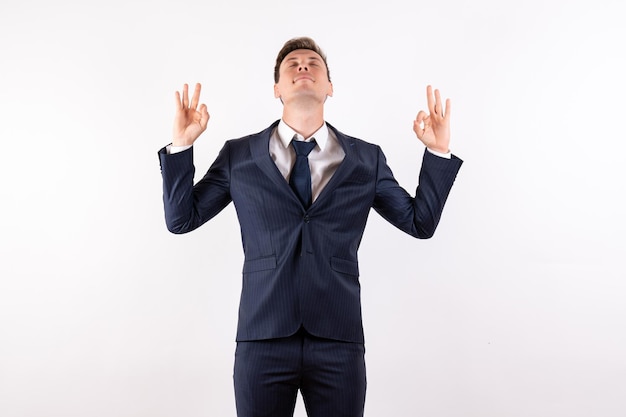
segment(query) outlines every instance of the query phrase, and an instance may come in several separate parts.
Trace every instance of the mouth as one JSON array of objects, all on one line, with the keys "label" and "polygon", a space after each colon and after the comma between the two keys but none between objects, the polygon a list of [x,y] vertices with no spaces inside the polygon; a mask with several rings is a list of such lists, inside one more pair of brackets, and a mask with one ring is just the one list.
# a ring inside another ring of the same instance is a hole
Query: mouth
[{"label": "mouth", "polygon": [[293,79],[293,83],[300,81],[308,80],[309,81],[314,82],[314,79],[311,77],[307,75],[303,75],[301,76],[296,77]]}]

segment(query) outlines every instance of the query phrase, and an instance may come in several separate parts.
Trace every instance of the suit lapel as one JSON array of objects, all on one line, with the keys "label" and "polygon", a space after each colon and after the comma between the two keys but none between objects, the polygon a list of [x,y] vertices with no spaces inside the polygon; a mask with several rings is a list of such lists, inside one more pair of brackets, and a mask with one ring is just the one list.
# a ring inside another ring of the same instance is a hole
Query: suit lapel
[{"label": "suit lapel", "polygon": [[276,184],[277,189],[293,197],[293,199],[301,205],[298,199],[286,180],[282,175],[269,154],[269,143],[272,133],[280,121],[275,121],[270,127],[259,133],[250,137],[249,145],[252,158],[255,163],[259,168],[272,182]]},{"label": "suit lapel", "polygon": [[[282,175],[269,155],[269,143],[271,136],[279,121],[276,121],[269,127],[263,131],[250,137],[249,145],[252,158],[261,171],[276,185],[278,190],[280,190],[291,197],[295,203],[301,204],[285,179]],[[330,195],[339,184],[351,175],[358,163],[358,153],[354,138],[344,135],[332,126],[327,123],[328,127],[332,130],[345,153],[345,157],[328,183],[310,208],[312,209],[323,203],[329,194]]]},{"label": "suit lapel", "polygon": [[311,207],[312,208],[323,203],[327,196],[331,194],[338,185],[351,175],[357,165],[358,159],[358,153],[354,138],[349,137],[343,134],[329,124],[327,123],[328,127],[332,130],[343,149],[345,154],[345,157],[328,183],[322,191]]}]

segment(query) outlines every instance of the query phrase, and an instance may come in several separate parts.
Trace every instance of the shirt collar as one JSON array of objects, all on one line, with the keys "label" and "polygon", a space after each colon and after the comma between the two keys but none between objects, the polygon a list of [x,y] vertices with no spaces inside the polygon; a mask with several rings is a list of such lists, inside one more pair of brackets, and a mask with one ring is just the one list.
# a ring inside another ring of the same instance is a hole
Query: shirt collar
[{"label": "shirt collar", "polygon": [[309,138],[305,138],[294,130],[281,119],[277,129],[278,135],[285,148],[289,147],[292,139],[297,135],[297,140],[309,141],[310,139],[314,137],[316,142],[322,151],[324,149],[328,141],[329,131],[327,124],[324,122],[322,126]]}]

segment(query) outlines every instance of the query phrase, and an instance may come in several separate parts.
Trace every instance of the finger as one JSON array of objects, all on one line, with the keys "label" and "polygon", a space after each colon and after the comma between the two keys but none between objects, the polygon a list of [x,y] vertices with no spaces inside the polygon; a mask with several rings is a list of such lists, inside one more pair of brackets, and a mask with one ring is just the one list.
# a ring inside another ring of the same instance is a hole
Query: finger
[{"label": "finger", "polygon": [[434,99],[432,93],[432,88],[429,84],[427,87],[427,100],[429,112],[432,114],[435,113],[435,108]]},{"label": "finger", "polygon": [[181,110],[182,108],[182,106],[180,94],[177,90],[175,93],[175,97],[176,105],[175,103],[176,109],[177,110]]},{"label": "finger", "polygon": [[414,130],[415,132],[418,136],[418,138],[421,138],[425,130],[425,127],[426,121],[428,117],[424,111],[420,111],[417,116],[414,122]]},{"label": "finger", "polygon": [[440,92],[438,89],[435,89],[435,112],[439,115],[443,115],[442,102]]},{"label": "finger", "polygon": [[447,100],[446,98],[445,111],[445,118],[448,119],[450,118],[451,108],[451,102],[449,98]]},{"label": "finger", "polygon": [[413,129],[417,136],[420,140],[423,135],[424,131],[421,127],[420,122],[419,122],[416,120],[414,120],[414,124]]},{"label": "finger", "polygon": [[188,84],[185,83],[183,87],[183,98],[182,103],[184,108],[188,108],[189,104],[188,89]]},{"label": "finger", "polygon": [[195,110],[197,108],[199,100],[200,95],[201,87],[200,83],[196,83],[192,99],[191,104],[191,108]]},{"label": "finger", "polygon": [[425,131],[428,125],[429,125],[430,117],[426,112],[422,111],[421,110],[416,120],[418,124],[419,124],[421,129]]},{"label": "finger", "polygon": [[206,129],[210,116],[208,112],[207,107],[205,104],[201,104],[199,110],[201,116],[200,120],[200,124],[203,130]]}]

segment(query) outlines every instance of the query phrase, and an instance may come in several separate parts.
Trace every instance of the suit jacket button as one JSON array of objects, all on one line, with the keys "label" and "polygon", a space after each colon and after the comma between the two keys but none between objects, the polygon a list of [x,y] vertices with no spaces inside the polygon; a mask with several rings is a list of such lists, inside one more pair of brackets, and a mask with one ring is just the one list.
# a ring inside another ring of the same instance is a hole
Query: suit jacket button
[{"label": "suit jacket button", "polygon": [[304,217],[304,221],[305,223],[309,223],[310,220],[308,215],[305,215]]}]

